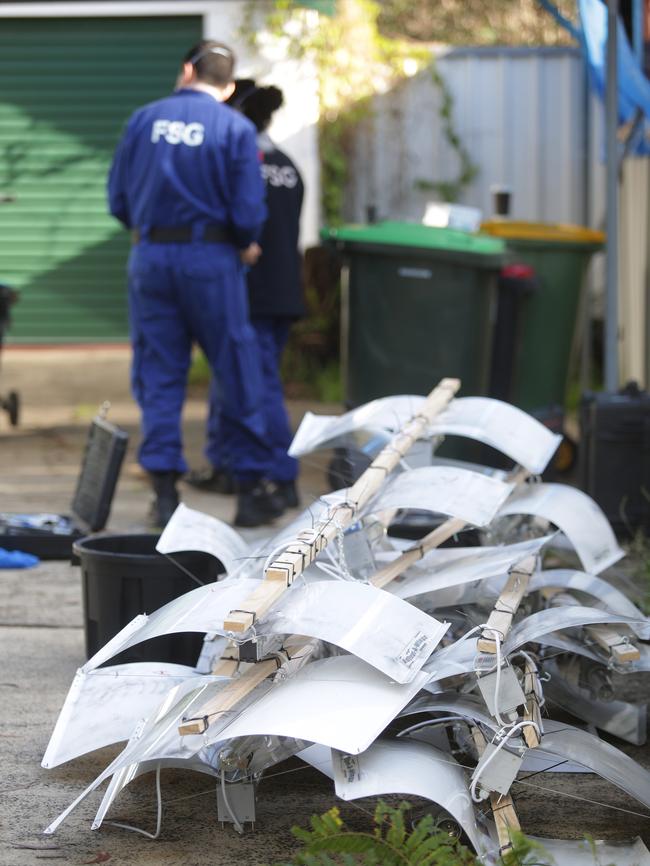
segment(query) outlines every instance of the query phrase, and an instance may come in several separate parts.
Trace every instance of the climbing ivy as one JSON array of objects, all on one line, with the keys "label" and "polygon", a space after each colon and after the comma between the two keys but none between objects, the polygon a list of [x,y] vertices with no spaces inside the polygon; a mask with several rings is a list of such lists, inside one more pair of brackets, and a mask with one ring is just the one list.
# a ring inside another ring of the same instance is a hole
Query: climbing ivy
[{"label": "climbing ivy", "polygon": [[441,105],[439,111],[444,138],[458,157],[459,163],[458,175],[454,180],[440,181],[419,180],[416,184],[417,188],[423,190],[433,190],[444,202],[458,202],[464,189],[468,187],[478,174],[478,166],[473,162],[454,125],[453,112],[453,96],[445,80],[434,63],[431,69],[432,80],[439,90],[441,95]]}]

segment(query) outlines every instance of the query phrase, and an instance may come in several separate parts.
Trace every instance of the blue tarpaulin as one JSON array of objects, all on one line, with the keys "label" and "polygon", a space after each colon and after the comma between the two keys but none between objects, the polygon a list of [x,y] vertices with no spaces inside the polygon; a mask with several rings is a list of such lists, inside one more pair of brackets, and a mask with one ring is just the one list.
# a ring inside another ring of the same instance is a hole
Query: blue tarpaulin
[{"label": "blue tarpaulin", "polygon": [[[640,115],[641,120],[633,137],[627,144],[626,152],[638,155],[650,155],[650,82],[640,67],[639,62],[631,47],[623,25],[619,17],[617,29],[618,111],[619,125],[632,125]],[[577,27],[561,15],[551,0],[540,0],[540,4],[556,18],[581,45],[587,64],[592,88],[604,99],[606,83],[606,63],[608,26],[607,17],[607,4],[598,0],[577,0],[581,27]]]},{"label": "blue tarpaulin", "polygon": [[[640,111],[644,116],[644,121],[640,126],[640,133],[627,151],[645,155],[650,154],[650,127],[648,123],[650,116],[650,82],[641,69],[637,58],[632,50],[624,28],[619,18],[617,28],[618,109],[619,123],[626,124],[633,122]],[[592,86],[604,99],[606,80],[607,6],[599,0],[578,0],[582,30],[582,35]]]}]

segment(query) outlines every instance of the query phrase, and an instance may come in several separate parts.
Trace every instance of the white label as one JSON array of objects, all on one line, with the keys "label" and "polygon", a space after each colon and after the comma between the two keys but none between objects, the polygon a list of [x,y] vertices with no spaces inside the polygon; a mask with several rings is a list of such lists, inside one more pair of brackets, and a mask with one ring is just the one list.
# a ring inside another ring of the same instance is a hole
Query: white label
[{"label": "white label", "polygon": [[341,774],[345,783],[350,784],[358,781],[361,779],[361,775],[358,756],[341,753],[339,756],[339,764]]},{"label": "white label", "polygon": [[497,661],[496,654],[480,653],[475,656],[474,663],[474,671],[493,671],[496,667]]},{"label": "white label", "polygon": [[418,632],[407,644],[397,658],[397,661],[409,667],[420,658],[423,653],[428,650],[430,642],[430,638],[422,632]]}]

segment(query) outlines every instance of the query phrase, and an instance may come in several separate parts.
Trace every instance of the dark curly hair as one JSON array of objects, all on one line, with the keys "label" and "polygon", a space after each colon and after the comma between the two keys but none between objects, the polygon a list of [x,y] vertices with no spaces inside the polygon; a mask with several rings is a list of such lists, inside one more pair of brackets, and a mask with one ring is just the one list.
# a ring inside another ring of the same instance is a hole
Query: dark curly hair
[{"label": "dark curly hair", "polygon": [[283,91],[274,86],[257,86],[253,79],[236,79],[235,84],[235,91],[227,101],[230,106],[239,110],[253,122],[259,132],[263,131],[268,127],[273,113],[284,103]]}]

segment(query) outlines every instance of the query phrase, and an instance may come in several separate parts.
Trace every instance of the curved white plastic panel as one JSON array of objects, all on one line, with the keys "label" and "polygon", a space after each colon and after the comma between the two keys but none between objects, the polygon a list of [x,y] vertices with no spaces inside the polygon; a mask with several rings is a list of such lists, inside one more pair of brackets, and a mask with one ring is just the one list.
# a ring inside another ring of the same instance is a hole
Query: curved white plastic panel
[{"label": "curved white plastic panel", "polygon": [[[550,608],[533,614],[525,618],[513,626],[504,645],[504,650],[509,653],[522,646],[552,632],[594,624],[615,623],[627,624],[631,627],[638,622],[631,618],[599,609],[576,605]],[[645,617],[641,623],[645,623]]]},{"label": "curved white plastic panel", "polygon": [[102,772],[43,832],[47,835],[53,834],[70,813],[91,793],[114,774],[123,769],[145,761],[184,759],[199,755],[199,759],[207,763],[213,763],[208,759],[202,758],[200,754],[205,747],[202,736],[181,737],[178,732],[178,726],[185,713],[191,714],[192,708],[201,706],[204,701],[212,697],[223,687],[223,683],[210,682],[205,678],[200,678],[200,685],[192,678],[171,689],[158,707],[148,718],[137,725],[126,747]]},{"label": "curved white plastic panel", "polygon": [[621,751],[608,743],[586,732],[570,726],[565,726],[562,730],[546,733],[543,738],[544,751],[573,761],[596,773],[621,789],[646,806],[650,808],[650,773]]},{"label": "curved white plastic panel", "polygon": [[473,671],[476,652],[476,638],[470,638],[466,640],[458,641],[435,652],[425,664],[423,668],[429,675],[427,685],[434,683],[451,676],[465,674]]},{"label": "curved white plastic panel", "polygon": [[272,735],[319,743],[354,754],[365,750],[389,723],[424,685],[428,676],[420,671],[412,683],[402,685],[389,681],[384,675],[352,656],[340,656],[309,663],[293,677],[273,684],[267,680],[250,693],[236,710],[217,717],[205,734],[182,736],[177,731],[183,718],[191,718],[206,702],[217,696],[224,684],[202,678],[186,681],[171,690],[156,711],[135,732],[124,750],[45,830],[45,834],[52,834],[84,798],[119,770],[144,761],[183,759],[195,756],[216,767],[218,753],[225,741],[242,736]]},{"label": "curved white plastic panel", "polygon": [[120,665],[88,671],[78,670],[73,681],[42,760],[42,767],[51,768],[86,753],[110,744],[128,740],[139,720],[150,715],[160,704],[167,693],[177,684],[197,676],[193,669],[182,665],[146,662]]},{"label": "curved white plastic panel", "polygon": [[171,554],[182,551],[201,551],[216,557],[223,565],[227,574],[231,575],[241,566],[242,562],[250,553],[248,543],[230,526],[217,518],[189,508],[181,502],[162,532],[155,549],[162,554]]},{"label": "curved white plastic panel", "polygon": [[432,466],[407,471],[393,477],[385,484],[364,510],[365,515],[384,510],[403,508],[426,510],[462,519],[467,523],[477,526],[483,526],[490,522],[511,492],[512,486],[496,479],[463,468],[447,466]]},{"label": "curved white plastic panel", "polygon": [[551,569],[534,574],[530,582],[528,591],[535,591],[550,587],[577,591],[590,595],[596,600],[593,606],[633,618],[639,621],[630,627],[642,639],[650,639],[650,619],[619,590],[598,576],[579,571],[564,569]]},{"label": "curved white plastic panel", "polygon": [[448,623],[442,623],[406,602],[370,585],[349,581],[320,581],[296,586],[286,593],[273,609],[255,629],[260,634],[299,634],[317,638],[334,644],[362,659],[398,683],[411,682],[448,629]]},{"label": "curved white plastic panel", "polygon": [[452,548],[432,550],[419,562],[409,568],[404,574],[393,580],[389,586],[389,591],[401,598],[407,599],[436,590],[487,579],[496,575],[505,574],[511,566],[527,556],[537,554],[553,536],[545,536],[540,538],[500,547]]},{"label": "curved white plastic panel", "polygon": [[482,397],[455,398],[442,413],[434,418],[430,429],[433,434],[455,435],[469,438],[491,446],[506,455],[533,474],[542,474],[562,440],[562,436],[554,433],[530,415],[507,403],[494,399]]},{"label": "curved white plastic panel", "polygon": [[221,740],[261,734],[270,734],[319,743],[354,754],[364,751],[390,722],[424,685],[428,676],[420,671],[409,684],[398,684],[387,680],[385,676],[353,656],[340,656],[309,663],[294,676],[277,684],[230,723],[213,735],[210,728],[205,736],[207,742],[212,742],[214,736]]},{"label": "curved white plastic panel", "polygon": [[291,444],[289,454],[294,457],[302,456],[320,448],[331,447],[341,438],[360,430],[382,434],[376,451],[380,451],[388,437],[397,431],[416,414],[425,401],[426,397],[411,395],[397,395],[374,400],[339,416],[317,415],[308,411],[304,416]]},{"label": "curved white plastic panel", "polygon": [[465,832],[477,850],[483,850],[487,842],[477,825],[472,802],[463,770],[452,756],[428,744],[411,741],[381,741],[375,743],[361,755],[351,755],[334,750],[332,756],[336,794],[344,800],[389,794],[402,794],[422,797],[438,804],[454,818]]},{"label": "curved white plastic panel", "polygon": [[184,632],[219,632],[223,634],[223,623],[225,617],[259,586],[259,580],[230,578],[225,580],[194,589],[170,602],[150,615],[142,615],[137,617],[116,635],[83,666],[82,670],[86,671],[94,669],[119,653],[145,640],[163,635]]},{"label": "curved white plastic panel", "polygon": [[[454,399],[443,412],[435,418],[428,431],[429,435],[453,435],[465,437],[484,443],[500,451],[534,474],[542,473],[562,439],[531,416],[507,403],[489,398],[467,397]],[[370,455],[377,453],[392,434],[417,413],[426,398],[407,395],[401,395],[373,401],[339,416],[322,416],[306,413],[293,441],[289,453],[296,458],[320,448],[333,447],[352,434],[363,430],[369,436],[375,433],[375,442],[364,444],[363,450]]]},{"label": "curved white plastic panel", "polygon": [[297,757],[309,764],[332,780],[334,779],[334,772],[332,764],[332,750],[329,748],[320,744],[312,744],[312,745],[298,753]]},{"label": "curved white plastic panel", "polygon": [[578,489],[564,485],[543,483],[519,486],[500,510],[498,516],[525,514],[544,518],[559,527],[573,546],[585,570],[597,575],[624,556],[624,551],[619,547],[615,536],[603,512],[591,498]]}]

